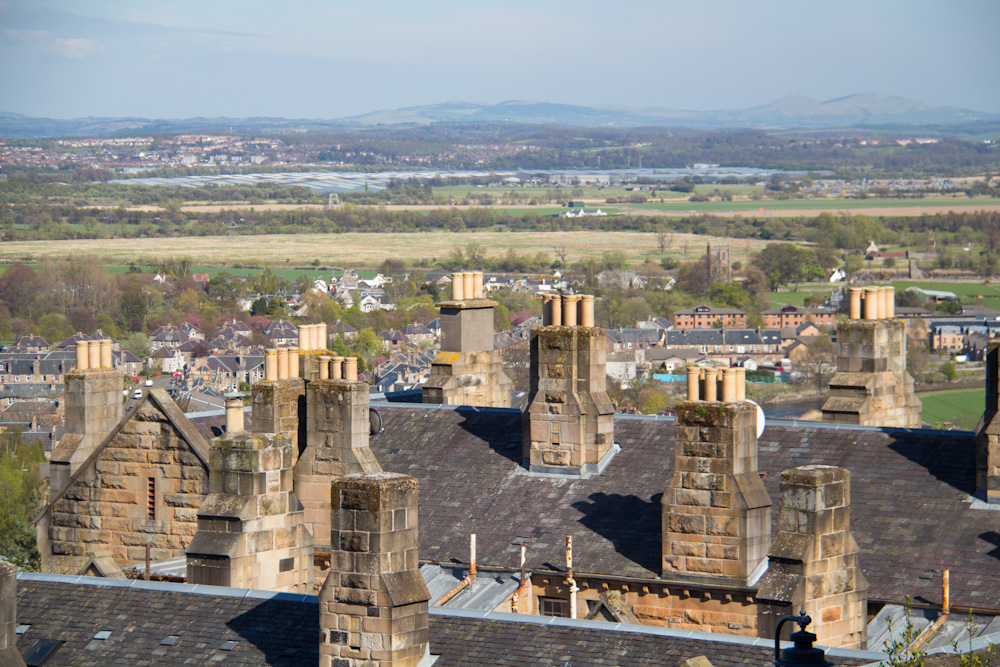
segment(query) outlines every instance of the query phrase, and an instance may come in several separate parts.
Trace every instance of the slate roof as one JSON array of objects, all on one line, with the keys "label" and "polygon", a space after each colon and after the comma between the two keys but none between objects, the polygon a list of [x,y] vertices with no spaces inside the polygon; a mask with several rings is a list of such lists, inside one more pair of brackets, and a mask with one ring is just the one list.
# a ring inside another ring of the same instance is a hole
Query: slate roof
[{"label": "slate roof", "polygon": [[[574,535],[574,564],[577,572],[649,579],[660,576],[660,496],[672,476],[674,428],[672,418],[616,418],[615,440],[623,447],[602,474],[591,479],[530,477],[521,466],[521,416],[516,410],[379,405],[386,430],[370,443],[384,470],[414,475],[420,481],[420,558],[436,562],[467,559],[468,534],[476,531],[480,564],[484,566],[519,567],[518,538],[528,544],[528,567],[537,570],[562,570],[565,535]],[[759,470],[769,474],[765,483],[773,503],[778,504],[780,471],[796,466],[819,463],[845,467],[852,472],[852,524],[872,600],[902,601],[909,594],[918,602],[940,603],[940,571],[951,569],[951,604],[1000,611],[1000,511],[972,508],[969,496],[974,490],[974,439],[969,432],[884,429],[781,423],[771,421],[759,442]],[[772,536],[777,534],[777,510],[772,512]]]},{"label": "slate roof", "polygon": [[39,360],[39,373],[46,375],[59,375],[68,372],[76,367],[76,361],[75,350],[60,350],[47,352],[21,352],[13,351],[0,354],[0,372],[15,375],[29,375],[33,373],[34,361]]},{"label": "slate roof", "polygon": [[[17,638],[17,648],[22,654],[40,638],[65,641],[45,663],[47,667],[76,667],[206,665],[217,661],[233,666],[313,667],[318,663],[319,607],[315,596],[137,581],[21,574],[18,578],[17,623],[31,627]],[[440,656],[435,667],[482,665],[513,667],[568,664],[601,667],[679,664],[690,657],[705,655],[717,667],[770,664],[774,646],[766,640],[751,640],[596,622],[434,609],[429,618],[431,654]],[[839,665],[860,665],[871,661],[877,654],[853,651],[831,651]],[[109,632],[105,640],[94,639],[100,632]],[[233,642],[229,651],[220,650],[226,642]]]}]

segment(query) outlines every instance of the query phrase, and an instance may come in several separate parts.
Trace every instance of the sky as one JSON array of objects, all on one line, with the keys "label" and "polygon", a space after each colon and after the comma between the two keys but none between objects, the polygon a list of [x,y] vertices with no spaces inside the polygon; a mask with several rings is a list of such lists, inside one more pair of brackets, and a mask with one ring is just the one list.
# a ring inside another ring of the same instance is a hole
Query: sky
[{"label": "sky", "polygon": [[786,0],[507,0],[490,3],[467,0],[268,0],[85,0],[0,0],[0,111],[55,118],[134,116],[149,118],[234,117],[340,118],[374,111],[452,101],[487,103],[522,100],[584,105],[706,110],[746,108],[789,95],[831,99],[856,93],[877,92],[917,99],[931,106],[953,106],[1000,113],[1000,0]]}]

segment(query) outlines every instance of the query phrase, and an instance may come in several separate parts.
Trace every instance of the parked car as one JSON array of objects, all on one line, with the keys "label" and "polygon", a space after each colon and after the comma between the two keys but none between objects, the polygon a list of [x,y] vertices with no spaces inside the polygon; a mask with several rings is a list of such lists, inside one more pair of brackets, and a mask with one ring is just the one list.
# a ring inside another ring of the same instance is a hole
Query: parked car
[{"label": "parked car", "polygon": [[133,394],[133,398],[136,399],[141,399],[143,395],[143,394],[142,390],[138,388],[134,390]]},{"label": "parked car", "polygon": [[150,379],[146,379],[144,383],[144,386],[147,387],[152,387],[153,385],[153,381]]}]

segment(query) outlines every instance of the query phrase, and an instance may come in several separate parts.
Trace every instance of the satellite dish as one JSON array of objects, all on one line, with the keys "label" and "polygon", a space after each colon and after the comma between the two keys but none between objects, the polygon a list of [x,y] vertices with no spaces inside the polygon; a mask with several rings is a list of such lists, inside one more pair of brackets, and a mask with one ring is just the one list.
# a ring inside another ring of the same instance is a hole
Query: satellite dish
[{"label": "satellite dish", "polygon": [[384,431],[383,423],[381,415],[374,409],[370,407],[369,412],[369,430],[370,436],[378,435]]},{"label": "satellite dish", "polygon": [[765,415],[760,405],[755,402],[751,400],[747,399],[746,403],[747,402],[753,404],[757,409],[757,438],[760,438],[764,431],[765,427]]}]

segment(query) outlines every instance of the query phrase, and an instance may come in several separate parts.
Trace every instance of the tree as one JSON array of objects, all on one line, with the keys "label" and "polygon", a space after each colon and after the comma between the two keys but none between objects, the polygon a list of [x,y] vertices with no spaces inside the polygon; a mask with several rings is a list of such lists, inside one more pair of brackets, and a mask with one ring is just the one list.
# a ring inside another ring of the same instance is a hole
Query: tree
[{"label": "tree", "polygon": [[665,251],[669,244],[670,235],[665,228],[660,228],[656,234],[658,247],[661,255],[665,254]]},{"label": "tree", "polygon": [[954,381],[957,376],[957,371],[955,365],[950,360],[942,364],[939,370],[946,378],[950,382]]},{"label": "tree", "polygon": [[122,342],[121,347],[131,352],[141,359],[149,355],[150,351],[150,344],[148,336],[144,333],[140,332],[134,332]]},{"label": "tree", "polygon": [[776,291],[782,285],[814,278],[822,277],[823,273],[816,260],[815,254],[812,250],[798,247],[789,243],[769,244],[754,258],[753,263],[763,272],[770,282],[772,290]]},{"label": "tree", "polygon": [[0,554],[22,569],[37,570],[40,565],[40,556],[37,549],[35,530],[31,523],[32,517],[43,507],[42,480],[38,468],[45,458],[40,445],[24,443],[19,430],[0,435]]}]

